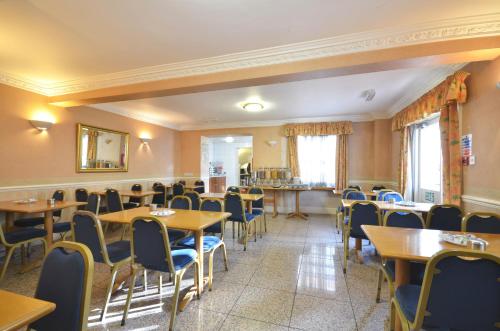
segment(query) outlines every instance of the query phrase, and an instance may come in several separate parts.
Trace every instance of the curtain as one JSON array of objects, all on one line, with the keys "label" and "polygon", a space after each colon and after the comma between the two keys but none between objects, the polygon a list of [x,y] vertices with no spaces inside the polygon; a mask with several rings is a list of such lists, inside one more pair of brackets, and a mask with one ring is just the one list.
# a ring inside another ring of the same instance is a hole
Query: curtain
[{"label": "curtain", "polygon": [[283,132],[284,136],[299,136],[297,135],[306,136],[313,136],[332,135],[351,134],[353,133],[352,122],[348,121],[343,121],[339,122],[329,122],[311,123],[289,124],[283,126]]},{"label": "curtain", "polygon": [[297,141],[297,136],[288,136],[288,149],[289,163],[292,176],[293,177],[299,177],[300,175],[298,156]]},{"label": "curtain", "polygon": [[400,149],[399,172],[399,191],[403,196],[406,191],[407,179],[408,163],[408,155],[409,129],[408,125],[401,131],[400,144]]},{"label": "curtain", "polygon": [[97,146],[97,142],[98,132],[95,130],[89,130],[88,133],[88,138],[87,157],[88,163],[86,164],[90,164],[90,161],[96,159]]},{"label": "curtain", "polygon": [[348,182],[347,178],[348,176],[348,164],[347,141],[347,135],[337,135],[336,152],[336,173],[335,180],[336,186],[335,186],[337,190],[342,190],[347,188]]},{"label": "curtain", "polygon": [[441,112],[439,124],[441,132],[442,166],[442,183],[443,203],[448,203],[458,205],[461,203],[462,183],[462,167],[460,143],[459,123],[457,106],[457,102],[451,102],[441,109]]}]

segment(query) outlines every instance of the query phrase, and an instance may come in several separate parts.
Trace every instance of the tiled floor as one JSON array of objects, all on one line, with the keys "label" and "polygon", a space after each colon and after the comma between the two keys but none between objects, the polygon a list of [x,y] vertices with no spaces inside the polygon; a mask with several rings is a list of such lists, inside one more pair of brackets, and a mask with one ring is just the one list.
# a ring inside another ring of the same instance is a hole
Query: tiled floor
[{"label": "tiled floor", "polygon": [[[364,242],[365,265],[355,263],[353,251],[350,255],[347,276],[342,273],[342,258],[343,244],[335,229],[333,216],[311,215],[308,221],[286,219],[281,216],[275,219],[268,217],[268,232],[254,244],[252,240],[246,253],[232,237],[230,224],[227,229],[226,240],[229,259],[229,272],[224,271],[221,254],[216,253],[214,288],[212,292],[205,291],[200,300],[193,300],[185,310],[177,314],[176,330],[387,330],[388,308],[388,290],[384,283],[381,303],[375,304],[378,259],[374,254],[373,248]],[[127,288],[114,295],[105,324],[98,321],[103,302],[104,292],[109,280],[109,269],[96,264],[89,325],[91,330],[164,330],[168,328],[172,290],[171,283],[164,284],[162,300],[159,299],[156,274],[149,272],[149,288],[146,294],[138,281],[126,326],[119,326]],[[18,275],[19,259],[16,259],[0,287],[24,294],[33,295],[40,270]],[[188,272],[183,282],[184,292],[193,282],[193,272]]]}]

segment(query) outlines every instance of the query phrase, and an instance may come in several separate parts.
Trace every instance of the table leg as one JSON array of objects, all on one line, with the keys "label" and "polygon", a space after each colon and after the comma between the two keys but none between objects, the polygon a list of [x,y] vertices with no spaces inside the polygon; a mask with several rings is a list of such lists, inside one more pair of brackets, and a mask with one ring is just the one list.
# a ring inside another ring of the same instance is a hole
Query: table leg
[{"label": "table leg", "polygon": [[273,192],[273,213],[272,217],[275,218],[276,218],[278,214],[277,209],[277,190],[272,190]]},{"label": "table leg", "polygon": [[12,230],[14,223],[15,217],[15,213],[11,212],[6,212],[6,219],[5,228],[5,232],[8,232]]},{"label": "table leg", "polygon": [[49,210],[45,212],[44,219],[44,228],[47,233],[46,238],[46,240],[48,248],[52,247],[53,239],[53,210]]},{"label": "table leg", "polygon": [[[396,290],[399,286],[408,284],[410,279],[410,265],[408,261],[406,260],[400,259],[396,259],[395,262],[395,282],[394,286]],[[395,326],[395,330],[399,331],[402,330],[402,326],[397,314],[396,313]]]},{"label": "table leg", "polygon": [[304,214],[300,212],[300,192],[299,190],[295,190],[295,211],[291,213],[288,214],[287,217],[288,218],[296,217],[301,218],[305,220],[307,220],[307,216]]},{"label": "table leg", "polygon": [[356,238],[355,241],[355,247],[356,257],[359,263],[361,264],[365,263],[364,262],[362,254],[362,239]]},{"label": "table leg", "polygon": [[140,196],[140,201],[139,206],[141,207],[145,205],[145,198],[143,195],[141,198]]}]

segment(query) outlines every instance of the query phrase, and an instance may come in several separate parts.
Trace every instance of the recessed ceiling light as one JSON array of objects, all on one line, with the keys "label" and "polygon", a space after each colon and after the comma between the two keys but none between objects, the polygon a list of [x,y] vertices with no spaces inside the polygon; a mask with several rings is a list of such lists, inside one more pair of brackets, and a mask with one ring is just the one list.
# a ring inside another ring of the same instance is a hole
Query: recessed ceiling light
[{"label": "recessed ceiling light", "polygon": [[261,111],[264,109],[264,105],[258,102],[247,102],[242,105],[242,107],[245,111],[252,112],[256,112]]},{"label": "recessed ceiling light", "polygon": [[231,143],[234,142],[234,138],[230,136],[226,137],[225,137],[224,141],[227,143]]}]

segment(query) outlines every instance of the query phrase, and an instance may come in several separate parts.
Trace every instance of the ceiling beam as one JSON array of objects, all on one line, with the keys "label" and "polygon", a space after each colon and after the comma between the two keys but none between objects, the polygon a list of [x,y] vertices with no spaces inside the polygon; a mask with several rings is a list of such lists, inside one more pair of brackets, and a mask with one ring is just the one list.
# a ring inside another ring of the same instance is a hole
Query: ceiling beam
[{"label": "ceiling beam", "polygon": [[500,36],[487,37],[453,40],[369,51],[343,55],[331,56],[308,60],[233,70],[200,75],[145,82],[121,86],[108,87],[89,91],[67,94],[49,97],[49,104],[66,107],[166,96],[244,87],[329,77],[417,67],[490,60],[500,56]]}]

